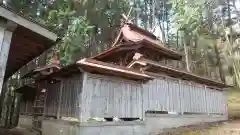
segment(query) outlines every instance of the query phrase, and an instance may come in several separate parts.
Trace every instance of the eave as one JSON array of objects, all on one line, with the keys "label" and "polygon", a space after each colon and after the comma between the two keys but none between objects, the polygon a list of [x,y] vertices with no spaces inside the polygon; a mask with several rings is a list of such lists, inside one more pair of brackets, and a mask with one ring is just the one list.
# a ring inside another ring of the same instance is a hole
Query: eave
[{"label": "eave", "polygon": [[163,73],[176,78],[180,78],[186,80],[195,82],[209,86],[211,86],[219,88],[226,88],[231,87],[231,86],[224,84],[224,83],[201,76],[191,73],[184,71],[180,71],[180,70],[169,67],[150,60],[144,59],[140,59],[133,62],[128,66],[131,67],[132,67],[137,64],[147,68],[144,69],[145,73],[152,75],[156,74]]},{"label": "eave", "polygon": [[126,51],[128,52],[143,48],[144,49],[148,49],[155,50],[153,51],[160,53],[158,54],[162,54],[162,57],[165,57],[176,60],[180,60],[182,58],[182,54],[167,48],[152,44],[147,46],[147,45],[144,44],[148,44],[150,43],[146,40],[143,40],[136,43],[132,43],[120,44],[109,49],[104,51],[103,52],[91,57],[93,59],[100,60],[102,61],[108,59],[114,58],[120,55],[116,54],[119,53]]}]

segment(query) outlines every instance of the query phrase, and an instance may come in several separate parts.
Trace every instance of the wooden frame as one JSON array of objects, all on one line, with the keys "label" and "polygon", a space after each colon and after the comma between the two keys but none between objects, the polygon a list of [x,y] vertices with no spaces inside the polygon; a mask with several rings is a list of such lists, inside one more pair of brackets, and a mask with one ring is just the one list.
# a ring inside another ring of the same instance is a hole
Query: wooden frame
[{"label": "wooden frame", "polygon": [[3,5],[1,5],[0,8],[0,16],[1,16],[16,23],[41,35],[47,38],[53,40],[51,41],[56,41],[58,37],[57,36],[57,35],[52,32],[51,32],[45,28],[42,27],[37,24],[35,23],[37,22],[29,21],[31,20],[24,18],[26,17],[20,16],[21,15],[15,13],[9,8]]}]

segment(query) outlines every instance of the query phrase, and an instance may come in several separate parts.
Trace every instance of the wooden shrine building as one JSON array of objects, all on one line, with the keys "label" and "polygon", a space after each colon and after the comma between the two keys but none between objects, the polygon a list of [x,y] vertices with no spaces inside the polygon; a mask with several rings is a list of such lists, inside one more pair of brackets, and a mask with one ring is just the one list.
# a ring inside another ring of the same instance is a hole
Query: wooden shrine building
[{"label": "wooden shrine building", "polygon": [[[223,121],[228,119],[227,108],[227,103],[224,91],[228,86],[223,83],[164,65],[159,62],[165,59],[182,60],[182,54],[167,48],[151,33],[131,23],[124,23],[118,35],[111,48],[95,56],[82,59],[73,64],[61,68],[56,64],[51,64],[39,69],[39,68],[26,75],[25,79],[28,78],[35,80],[32,84],[35,88],[29,91],[36,91],[34,95],[27,95],[35,100],[26,99],[21,105],[21,115],[19,125],[35,129],[39,131],[44,135],[53,135],[57,134],[66,135],[93,135],[97,134],[104,135],[108,134],[115,135],[119,134],[130,135],[147,135],[151,133],[159,134],[163,128],[169,128],[205,122]],[[28,93],[26,89],[18,90],[25,95]]]},{"label": "wooden shrine building", "polygon": [[[15,12],[9,8],[4,5],[0,4],[0,84],[1,104],[3,104],[4,96],[7,90],[7,84],[5,84],[9,77],[10,77],[16,72],[23,66],[32,60],[37,57],[52,46],[57,40],[57,35],[51,32],[44,27],[29,19]],[[1,126],[6,127],[6,123],[1,123]],[[2,116],[6,116],[5,113],[0,111]],[[1,105],[1,110],[5,105]],[[17,101],[19,97],[15,97]],[[4,118],[1,117],[2,122]]]}]

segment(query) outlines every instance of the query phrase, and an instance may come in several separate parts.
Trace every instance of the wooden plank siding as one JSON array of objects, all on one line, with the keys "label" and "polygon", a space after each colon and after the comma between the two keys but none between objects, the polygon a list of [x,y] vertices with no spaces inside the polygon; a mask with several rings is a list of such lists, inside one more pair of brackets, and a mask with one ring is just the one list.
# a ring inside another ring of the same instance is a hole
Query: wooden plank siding
[{"label": "wooden plank siding", "polygon": [[[52,84],[48,86],[47,94],[47,98],[45,111],[45,115],[50,116],[57,116],[58,110],[58,108],[60,108],[59,111],[61,117],[79,117],[80,106],[79,105],[79,95],[81,95],[82,76],[80,75],[76,75],[76,76],[62,80],[60,83]],[[61,84],[62,86],[62,94],[61,91]],[[60,102],[60,106],[59,104]]]},{"label": "wooden plank siding", "polygon": [[116,77],[113,77],[88,73],[81,73],[83,74],[76,75],[70,78],[66,78],[59,83],[49,85],[47,89],[47,98],[45,111],[45,115],[48,116],[72,117],[76,118],[82,122],[86,122],[88,119],[93,117],[110,118],[116,117],[121,118],[144,118],[146,111],[156,112],[160,111],[171,112],[176,112],[182,114],[186,113],[201,114],[227,114],[226,99],[223,91],[208,88],[203,85],[168,77],[157,77],[156,79],[146,82],[138,82]]},{"label": "wooden plank siding", "polygon": [[94,75],[92,74],[86,73],[86,78],[85,84],[83,88],[82,99],[82,103],[81,120],[85,122],[88,118],[95,117],[103,117],[101,118],[108,117],[106,118],[111,117],[117,116],[120,118],[125,118],[134,117],[138,118],[143,116],[142,107],[142,102],[141,83],[123,79],[98,75]]},{"label": "wooden plank siding", "polygon": [[144,84],[137,82],[114,77],[103,76],[86,73],[85,84],[83,88],[82,99],[82,109],[81,113],[82,121],[86,121],[88,118],[95,117],[112,117],[116,116],[120,118],[143,118],[145,111],[162,111],[182,113],[207,114],[226,114],[225,99],[224,101],[225,96],[223,92],[224,91],[220,91],[208,88],[203,85],[192,83],[182,80],[180,81],[176,79],[168,77],[159,77],[155,79]]}]

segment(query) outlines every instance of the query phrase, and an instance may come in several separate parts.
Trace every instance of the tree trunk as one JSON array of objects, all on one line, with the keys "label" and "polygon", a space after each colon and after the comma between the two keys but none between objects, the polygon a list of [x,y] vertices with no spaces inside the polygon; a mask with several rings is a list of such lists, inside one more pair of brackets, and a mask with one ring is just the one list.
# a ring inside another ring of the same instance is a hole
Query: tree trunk
[{"label": "tree trunk", "polygon": [[184,37],[183,41],[184,39],[184,51],[185,55],[186,69],[189,73],[190,71],[190,66],[188,52],[188,47],[187,43],[188,43],[186,38],[186,34],[185,33],[183,39]]},{"label": "tree trunk", "polygon": [[226,82],[225,77],[223,70],[223,68],[221,60],[219,51],[216,44],[214,45],[214,49],[216,56],[217,61],[216,65],[219,69],[219,73],[221,81],[225,83]]}]

